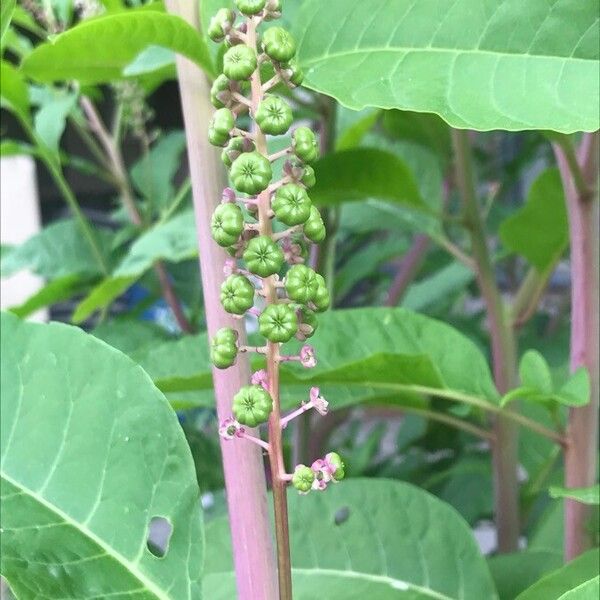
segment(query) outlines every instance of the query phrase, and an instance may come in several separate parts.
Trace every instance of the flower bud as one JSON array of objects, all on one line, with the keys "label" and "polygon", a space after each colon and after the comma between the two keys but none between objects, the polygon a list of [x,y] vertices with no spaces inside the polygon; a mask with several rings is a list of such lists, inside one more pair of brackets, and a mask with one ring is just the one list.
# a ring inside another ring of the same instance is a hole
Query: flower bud
[{"label": "flower bud", "polygon": [[281,135],[287,132],[293,121],[293,116],[291,108],[284,100],[277,96],[267,96],[259,105],[255,115],[256,122],[264,134],[273,135]]},{"label": "flower bud", "polygon": [[222,42],[228,32],[231,28],[235,20],[235,14],[231,9],[221,8],[210,21],[207,32],[210,39],[216,42]]},{"label": "flower bud", "polygon": [[254,305],[254,297],[255,291],[254,287],[251,283],[245,276],[239,274],[235,274],[229,276],[223,283],[221,287],[220,299],[224,309],[231,314],[242,315]]},{"label": "flower bud", "polygon": [[238,422],[249,427],[255,427],[267,421],[272,410],[273,404],[270,394],[261,386],[252,385],[242,387],[238,393],[234,396],[233,403],[233,412]]},{"label": "flower bud", "polygon": [[242,211],[237,204],[225,203],[217,206],[213,214],[211,222],[211,230],[213,238],[220,246],[226,247],[235,244],[238,240],[244,229],[244,223]]},{"label": "flower bud", "polygon": [[296,128],[292,136],[292,144],[294,152],[298,158],[304,162],[309,163],[314,162],[318,157],[318,147],[315,135],[313,131],[306,126]]},{"label": "flower bud", "polygon": [[291,183],[283,186],[277,190],[271,204],[273,210],[278,220],[289,226],[299,225],[306,222],[310,218],[312,204],[304,188],[296,184]]},{"label": "flower bud", "polygon": [[292,485],[302,494],[307,494],[311,489],[315,479],[315,475],[312,469],[306,465],[300,464],[295,467],[294,473],[292,479]]},{"label": "flower bud", "polygon": [[238,332],[230,328],[222,328],[216,332],[211,342],[211,360],[215,367],[222,369],[228,368],[234,364],[237,356],[238,350],[237,344],[238,336]]},{"label": "flower bud", "polygon": [[262,37],[262,45],[265,52],[270,58],[278,62],[286,63],[292,59],[296,52],[296,43],[293,37],[288,31],[281,27],[271,27],[265,31]]},{"label": "flower bud", "polygon": [[313,300],[318,288],[318,285],[315,271],[304,265],[299,264],[290,268],[286,275],[284,285],[289,298],[297,302],[305,304]]},{"label": "flower bud", "polygon": [[230,175],[236,190],[251,195],[255,195],[265,190],[268,186],[272,177],[272,168],[269,160],[260,153],[254,151],[244,153],[234,160],[231,168]]},{"label": "flower bud", "polygon": [[288,341],[296,334],[298,327],[298,321],[295,311],[289,305],[283,304],[271,304],[266,307],[259,317],[258,321],[260,334],[270,341],[278,343],[284,343]]},{"label": "flower bud", "polygon": [[261,277],[267,277],[276,273],[281,269],[284,259],[283,253],[280,247],[268,236],[258,236],[250,241],[243,255],[244,260],[249,271]]},{"label": "flower bud", "polygon": [[303,229],[304,235],[310,240],[316,243],[322,242],[326,236],[326,229],[320,213],[316,207],[312,206],[310,210],[310,216],[304,224]]},{"label": "flower bud", "polygon": [[235,5],[244,15],[249,16],[255,15],[261,12],[265,6],[267,0],[235,0]]},{"label": "flower bud", "polygon": [[251,48],[244,44],[240,44],[230,48],[225,54],[223,58],[223,72],[229,79],[236,80],[247,80],[257,68],[257,59],[255,51]]}]

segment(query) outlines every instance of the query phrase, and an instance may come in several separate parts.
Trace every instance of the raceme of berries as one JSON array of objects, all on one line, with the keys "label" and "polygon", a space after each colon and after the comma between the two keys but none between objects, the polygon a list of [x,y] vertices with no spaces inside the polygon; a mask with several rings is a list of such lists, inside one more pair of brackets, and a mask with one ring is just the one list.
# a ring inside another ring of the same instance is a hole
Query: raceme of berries
[{"label": "raceme of berries", "polygon": [[[256,352],[266,357],[266,368],[255,372],[249,385],[244,386],[232,397],[232,416],[222,421],[219,433],[224,440],[244,439],[256,443],[268,452],[275,480],[293,485],[301,493],[322,489],[344,477],[344,465],[338,454],[330,453],[308,465],[298,465],[291,473],[279,472],[282,461],[281,433],[294,418],[310,409],[323,416],[328,410],[328,403],[316,387],[311,388],[308,398],[294,411],[280,417],[278,370],[282,362],[297,362],[302,368],[313,368],[318,364],[314,347],[305,344],[298,353],[284,353],[281,346],[294,338],[303,341],[311,337],[318,328],[317,313],[329,308],[330,297],[323,277],[304,264],[310,244],[322,242],[327,232],[319,211],[311,202],[309,190],[316,184],[315,171],[310,165],[319,158],[317,139],[313,131],[305,126],[294,127],[291,103],[272,91],[284,85],[292,89],[301,84],[303,75],[295,59],[296,43],[292,35],[281,26],[268,26],[260,36],[258,25],[281,17],[281,0],[234,0],[236,10],[220,9],[210,22],[208,31],[210,39],[224,44],[223,71],[214,81],[209,95],[216,110],[208,127],[209,142],[221,148],[221,160],[229,172],[230,186],[224,189],[221,202],[212,215],[211,230],[214,240],[231,254],[225,266],[219,297],[224,310],[237,317],[256,318],[259,333],[265,341],[263,346],[242,346],[234,329],[224,328],[217,331],[211,342],[211,359],[216,368],[225,369],[234,364],[239,353]],[[281,136],[291,131],[291,145],[270,155],[267,148],[268,136]],[[270,437],[268,442],[245,430],[268,422]],[[248,131],[243,126],[249,115],[252,126]],[[282,173],[280,179],[273,181],[274,171]],[[280,169],[273,169],[273,162],[283,162]]]}]

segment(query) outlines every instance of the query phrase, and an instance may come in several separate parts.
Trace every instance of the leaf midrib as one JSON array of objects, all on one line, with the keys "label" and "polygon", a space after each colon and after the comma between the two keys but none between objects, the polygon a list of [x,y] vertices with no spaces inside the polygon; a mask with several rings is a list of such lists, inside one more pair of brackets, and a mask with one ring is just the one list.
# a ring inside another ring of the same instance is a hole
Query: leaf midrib
[{"label": "leaf midrib", "polygon": [[69,515],[55,505],[50,503],[46,499],[13,478],[0,468],[0,476],[9,483],[56,515],[65,522],[75,528],[86,536],[103,550],[107,556],[111,557],[119,563],[143,585],[147,591],[155,595],[158,600],[172,600],[169,596],[165,595],[146,575],[137,569],[133,563],[129,562],[126,558],[109,546],[99,537],[85,526],[77,522]]},{"label": "leaf midrib", "polygon": [[562,61],[577,61],[587,63],[599,63],[598,59],[574,57],[565,57],[549,55],[522,53],[515,53],[486,50],[475,48],[471,49],[449,48],[421,47],[385,46],[387,47],[359,47],[332,53],[327,53],[311,59],[300,61],[303,67],[307,67],[332,58],[336,58],[346,56],[359,55],[367,53],[396,53],[400,52],[409,53],[428,53],[451,54],[475,54],[488,55],[496,57],[524,58],[529,57],[533,59],[550,59]]}]

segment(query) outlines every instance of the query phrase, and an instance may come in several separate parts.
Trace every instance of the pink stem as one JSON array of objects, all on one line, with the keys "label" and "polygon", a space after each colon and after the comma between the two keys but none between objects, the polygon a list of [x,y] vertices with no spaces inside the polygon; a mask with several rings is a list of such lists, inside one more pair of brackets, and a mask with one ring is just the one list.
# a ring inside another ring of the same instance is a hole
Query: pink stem
[{"label": "pink stem", "polygon": [[264,449],[268,452],[270,451],[270,447],[268,443],[260,438],[249,434],[244,431],[238,435],[241,438],[249,441],[259,446]]},{"label": "pink stem", "polygon": [[281,429],[285,429],[290,421],[302,414],[313,408],[312,402],[308,402],[296,410],[281,419],[280,424],[281,422]]},{"label": "pink stem", "polygon": [[[210,215],[219,202],[224,183],[223,169],[216,153],[207,140],[207,126],[213,109],[209,103],[209,84],[199,67],[182,56],[177,56],[177,65],[186,133],[201,265],[206,317],[209,335],[213,334],[217,329],[226,326],[237,329],[243,342],[245,334],[238,323],[222,310],[218,297],[218,290],[223,278],[223,268],[228,257],[227,253],[212,241],[210,231]],[[222,440],[221,445],[236,577],[238,598],[261,598],[272,600],[277,598],[277,573],[268,515],[266,485],[261,450],[241,444],[229,444]],[[236,366],[224,371],[213,369],[214,386],[219,422],[231,415],[231,399],[241,386],[249,381],[250,374],[247,360],[240,356]],[[185,0],[167,0],[168,10],[186,20],[199,30],[198,3]]]},{"label": "pink stem", "polygon": [[[567,437],[568,441],[565,453],[565,485],[569,488],[588,487],[595,483],[598,440],[599,348],[598,332],[599,266],[598,223],[599,219],[597,190],[599,138],[596,134],[585,134],[578,156],[573,152],[568,139],[562,144],[557,143],[553,146],[564,187],[569,218],[571,253],[571,309],[572,313],[570,361],[572,372],[582,366],[587,367],[591,380],[591,398],[589,405],[570,409]],[[571,560],[592,546],[590,523],[593,508],[572,500],[565,500],[565,560]]]},{"label": "pink stem", "polygon": [[431,243],[428,235],[420,234],[415,237],[412,248],[409,251],[403,258],[399,269],[390,288],[386,302],[386,306],[396,306],[413,280],[425,257],[429,249]]}]

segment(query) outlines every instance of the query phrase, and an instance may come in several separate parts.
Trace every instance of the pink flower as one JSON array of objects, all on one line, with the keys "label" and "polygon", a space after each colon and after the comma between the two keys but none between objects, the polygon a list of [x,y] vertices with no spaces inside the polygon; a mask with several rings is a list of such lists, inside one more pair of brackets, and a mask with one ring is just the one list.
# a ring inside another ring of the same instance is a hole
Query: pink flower
[{"label": "pink flower", "polygon": [[234,190],[230,187],[226,187],[223,191],[222,196],[222,202],[225,203],[235,203],[236,199],[236,195]]},{"label": "pink flower", "polygon": [[320,389],[317,387],[312,387],[310,391],[310,403],[316,411],[320,414],[324,416],[328,413],[328,403],[325,398],[320,395]]},{"label": "pink flower", "polygon": [[268,388],[268,376],[266,370],[262,369],[261,370],[254,372],[251,378],[251,383],[254,385],[258,385],[262,386],[265,390],[269,391]]},{"label": "pink flower", "polygon": [[328,462],[322,459],[317,459],[312,463],[311,468],[315,474],[315,479],[325,484],[324,486],[317,489],[324,489],[327,483],[331,481],[332,477],[332,474],[330,466]]},{"label": "pink flower", "polygon": [[301,349],[299,354],[300,356],[300,361],[303,367],[308,368],[312,368],[316,366],[317,362],[314,349],[311,345],[304,345]]},{"label": "pink flower", "polygon": [[236,437],[242,437],[244,433],[244,428],[234,419],[230,417],[226,419],[221,423],[221,427],[219,429],[219,434],[223,439],[230,440],[234,439]]}]

